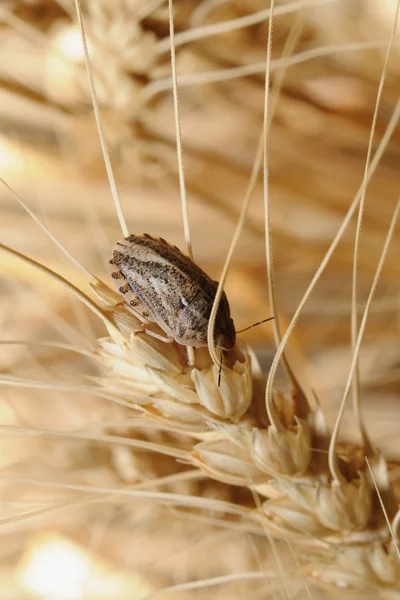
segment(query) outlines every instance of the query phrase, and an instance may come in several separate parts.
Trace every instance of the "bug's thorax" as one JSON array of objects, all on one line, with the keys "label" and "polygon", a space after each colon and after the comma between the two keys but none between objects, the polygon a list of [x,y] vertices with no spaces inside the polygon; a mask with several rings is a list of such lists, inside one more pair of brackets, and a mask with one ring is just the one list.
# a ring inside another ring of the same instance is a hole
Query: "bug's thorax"
[{"label": "bug's thorax", "polygon": [[[116,244],[113,254],[111,274],[119,291],[124,297],[125,301],[147,321],[156,323],[167,335],[183,345],[199,347],[207,346],[207,332],[209,319],[218,284],[214,281],[195,263],[178,249],[161,238],[154,238],[146,234],[139,236],[131,235]],[[220,301],[215,324],[215,340],[217,348],[229,350],[235,346],[236,334],[227,298],[224,292]]]}]

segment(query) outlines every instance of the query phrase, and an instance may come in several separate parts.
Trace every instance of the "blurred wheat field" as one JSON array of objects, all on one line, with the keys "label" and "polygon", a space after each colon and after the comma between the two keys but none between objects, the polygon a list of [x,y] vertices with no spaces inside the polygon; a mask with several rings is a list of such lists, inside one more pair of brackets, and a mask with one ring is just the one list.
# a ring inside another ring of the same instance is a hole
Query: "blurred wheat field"
[{"label": "blurred wheat field", "polygon": [[[144,414],[129,398],[130,390],[152,397],[157,395],[136,364],[129,384],[122,366],[108,387],[104,383],[112,352],[108,346],[101,355],[96,340],[108,335],[103,323],[64,286],[11,254],[1,252],[1,460],[0,598],[50,600],[176,598],[322,598],[350,592],[361,598],[400,598],[399,564],[375,494],[367,534],[359,523],[352,538],[344,524],[341,534],[323,518],[307,537],[304,529],[285,531],[282,524],[293,512],[292,504],[279,501],[286,492],[271,485],[258,461],[253,465],[233,430],[240,424],[266,431],[261,407],[266,380],[256,372],[251,412],[217,420],[207,433],[209,414],[202,409],[185,429],[176,425],[156,404]],[[393,0],[275,2],[272,44],[269,149],[269,189],[275,286],[281,325],[284,331],[362,183],[378,88],[397,7]],[[80,32],[73,0],[7,0],[0,5],[0,176],[84,265],[109,285],[108,264],[115,242],[122,238],[105,170],[87,80]],[[219,279],[246,192],[263,124],[265,65],[270,3],[253,0],[173,1],[184,166],[194,258],[213,278]],[[184,250],[171,74],[168,2],[161,0],[85,0],[82,9],[104,130],[129,232],[161,236]],[[329,427],[333,427],[351,365],[350,317],[353,255],[356,221],[354,216],[289,339],[289,355],[302,384],[320,399]],[[374,470],[389,513],[395,516],[398,502],[399,238],[395,231],[372,305],[360,354],[362,410],[371,440],[387,461],[387,472],[381,465]],[[270,315],[266,274],[263,181],[260,174],[225,286],[238,331]],[[399,194],[399,128],[397,123],[367,190],[357,266],[360,321]],[[46,265],[89,294],[86,280],[2,185],[0,189],[0,242]],[[396,32],[377,115],[373,152],[377,149],[399,100],[399,36]],[[349,478],[367,470],[355,419],[348,405],[342,428],[340,458]],[[276,351],[268,322],[239,336],[254,349],[266,377]],[[247,517],[251,510],[257,514],[268,497],[268,526]],[[204,441],[217,456],[213,472],[197,443]],[[146,497],[148,491],[177,495],[175,501]],[[221,475],[228,454],[235,464],[228,476]],[[313,462],[306,474],[308,484],[318,470]],[[289,392],[283,375],[278,372],[277,386]],[[233,447],[217,446],[224,434]],[[189,497],[199,504],[182,504],[180,496]],[[290,409],[277,409],[285,423]],[[249,467],[248,480],[238,468]]]}]

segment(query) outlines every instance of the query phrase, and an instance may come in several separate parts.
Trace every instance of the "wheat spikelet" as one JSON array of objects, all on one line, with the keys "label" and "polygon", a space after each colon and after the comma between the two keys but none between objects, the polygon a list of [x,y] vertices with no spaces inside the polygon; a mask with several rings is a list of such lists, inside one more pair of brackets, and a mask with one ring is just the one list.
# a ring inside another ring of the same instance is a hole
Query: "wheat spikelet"
[{"label": "wheat spikelet", "polygon": [[[143,333],[131,333],[140,329],[140,324],[122,305],[112,305],[113,291],[101,288],[96,292],[104,299],[107,312],[122,334],[123,340],[111,329],[111,337],[100,340],[95,355],[105,370],[101,383],[109,395],[127,399],[139,413],[176,431],[201,433],[204,440],[179,454],[185,461],[202,470],[208,476],[235,486],[250,487],[263,496],[266,489],[273,489],[272,498],[264,500],[259,508],[250,512],[251,518],[278,538],[307,542],[309,558],[302,567],[307,577],[324,585],[354,591],[379,591],[383,597],[398,597],[399,565],[386,523],[373,512],[373,487],[367,473],[361,447],[349,446],[339,450],[341,466],[347,478],[337,484],[330,475],[325,451],[329,436],[319,409],[309,412],[303,420],[296,416],[296,399],[277,392],[273,400],[281,427],[279,431],[269,423],[268,414],[254,395],[249,374],[252,359],[243,346],[234,351],[235,357],[230,368],[224,368],[223,384],[218,388],[218,373],[206,352],[197,351],[199,365],[188,367],[182,363],[182,356],[177,345],[168,345]],[[386,460],[381,456],[376,464],[375,479],[380,490],[384,492],[387,505],[395,507],[396,502],[388,474]],[[205,389],[201,379],[208,381]],[[238,379],[238,361],[241,366]]]}]

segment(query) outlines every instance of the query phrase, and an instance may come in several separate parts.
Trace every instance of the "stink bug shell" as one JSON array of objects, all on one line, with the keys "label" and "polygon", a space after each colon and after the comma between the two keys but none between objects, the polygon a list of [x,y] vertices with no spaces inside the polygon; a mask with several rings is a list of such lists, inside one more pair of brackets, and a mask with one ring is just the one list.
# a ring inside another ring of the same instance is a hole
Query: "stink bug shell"
[{"label": "stink bug shell", "polygon": [[[197,347],[207,346],[207,331],[209,319],[218,284],[214,281],[188,257],[183,254],[178,248],[169,244],[165,240],[145,235],[131,235],[116,244],[111,262],[113,278],[121,282],[118,288],[121,293],[126,295],[127,300],[146,320],[156,322],[166,334],[180,344]],[[217,347],[224,350],[230,350],[235,346],[236,334],[226,295],[223,291],[218,310],[215,325],[215,342]]]}]

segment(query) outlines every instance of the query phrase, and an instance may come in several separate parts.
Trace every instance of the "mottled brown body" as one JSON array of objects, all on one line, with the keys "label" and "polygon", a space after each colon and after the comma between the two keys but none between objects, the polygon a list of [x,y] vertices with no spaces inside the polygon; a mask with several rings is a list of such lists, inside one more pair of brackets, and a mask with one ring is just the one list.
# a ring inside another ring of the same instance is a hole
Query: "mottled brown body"
[{"label": "mottled brown body", "polygon": [[[157,323],[166,334],[181,344],[196,347],[207,346],[207,331],[209,319],[218,284],[214,281],[176,247],[169,244],[164,240],[144,234],[140,236],[131,235],[116,244],[110,264],[114,267],[112,277],[123,284],[117,286],[120,292],[125,295],[130,305],[147,320]],[[223,292],[218,309],[215,326],[215,343],[218,348],[228,350],[234,347],[236,339],[234,324],[230,314],[230,307],[225,293]]]}]

